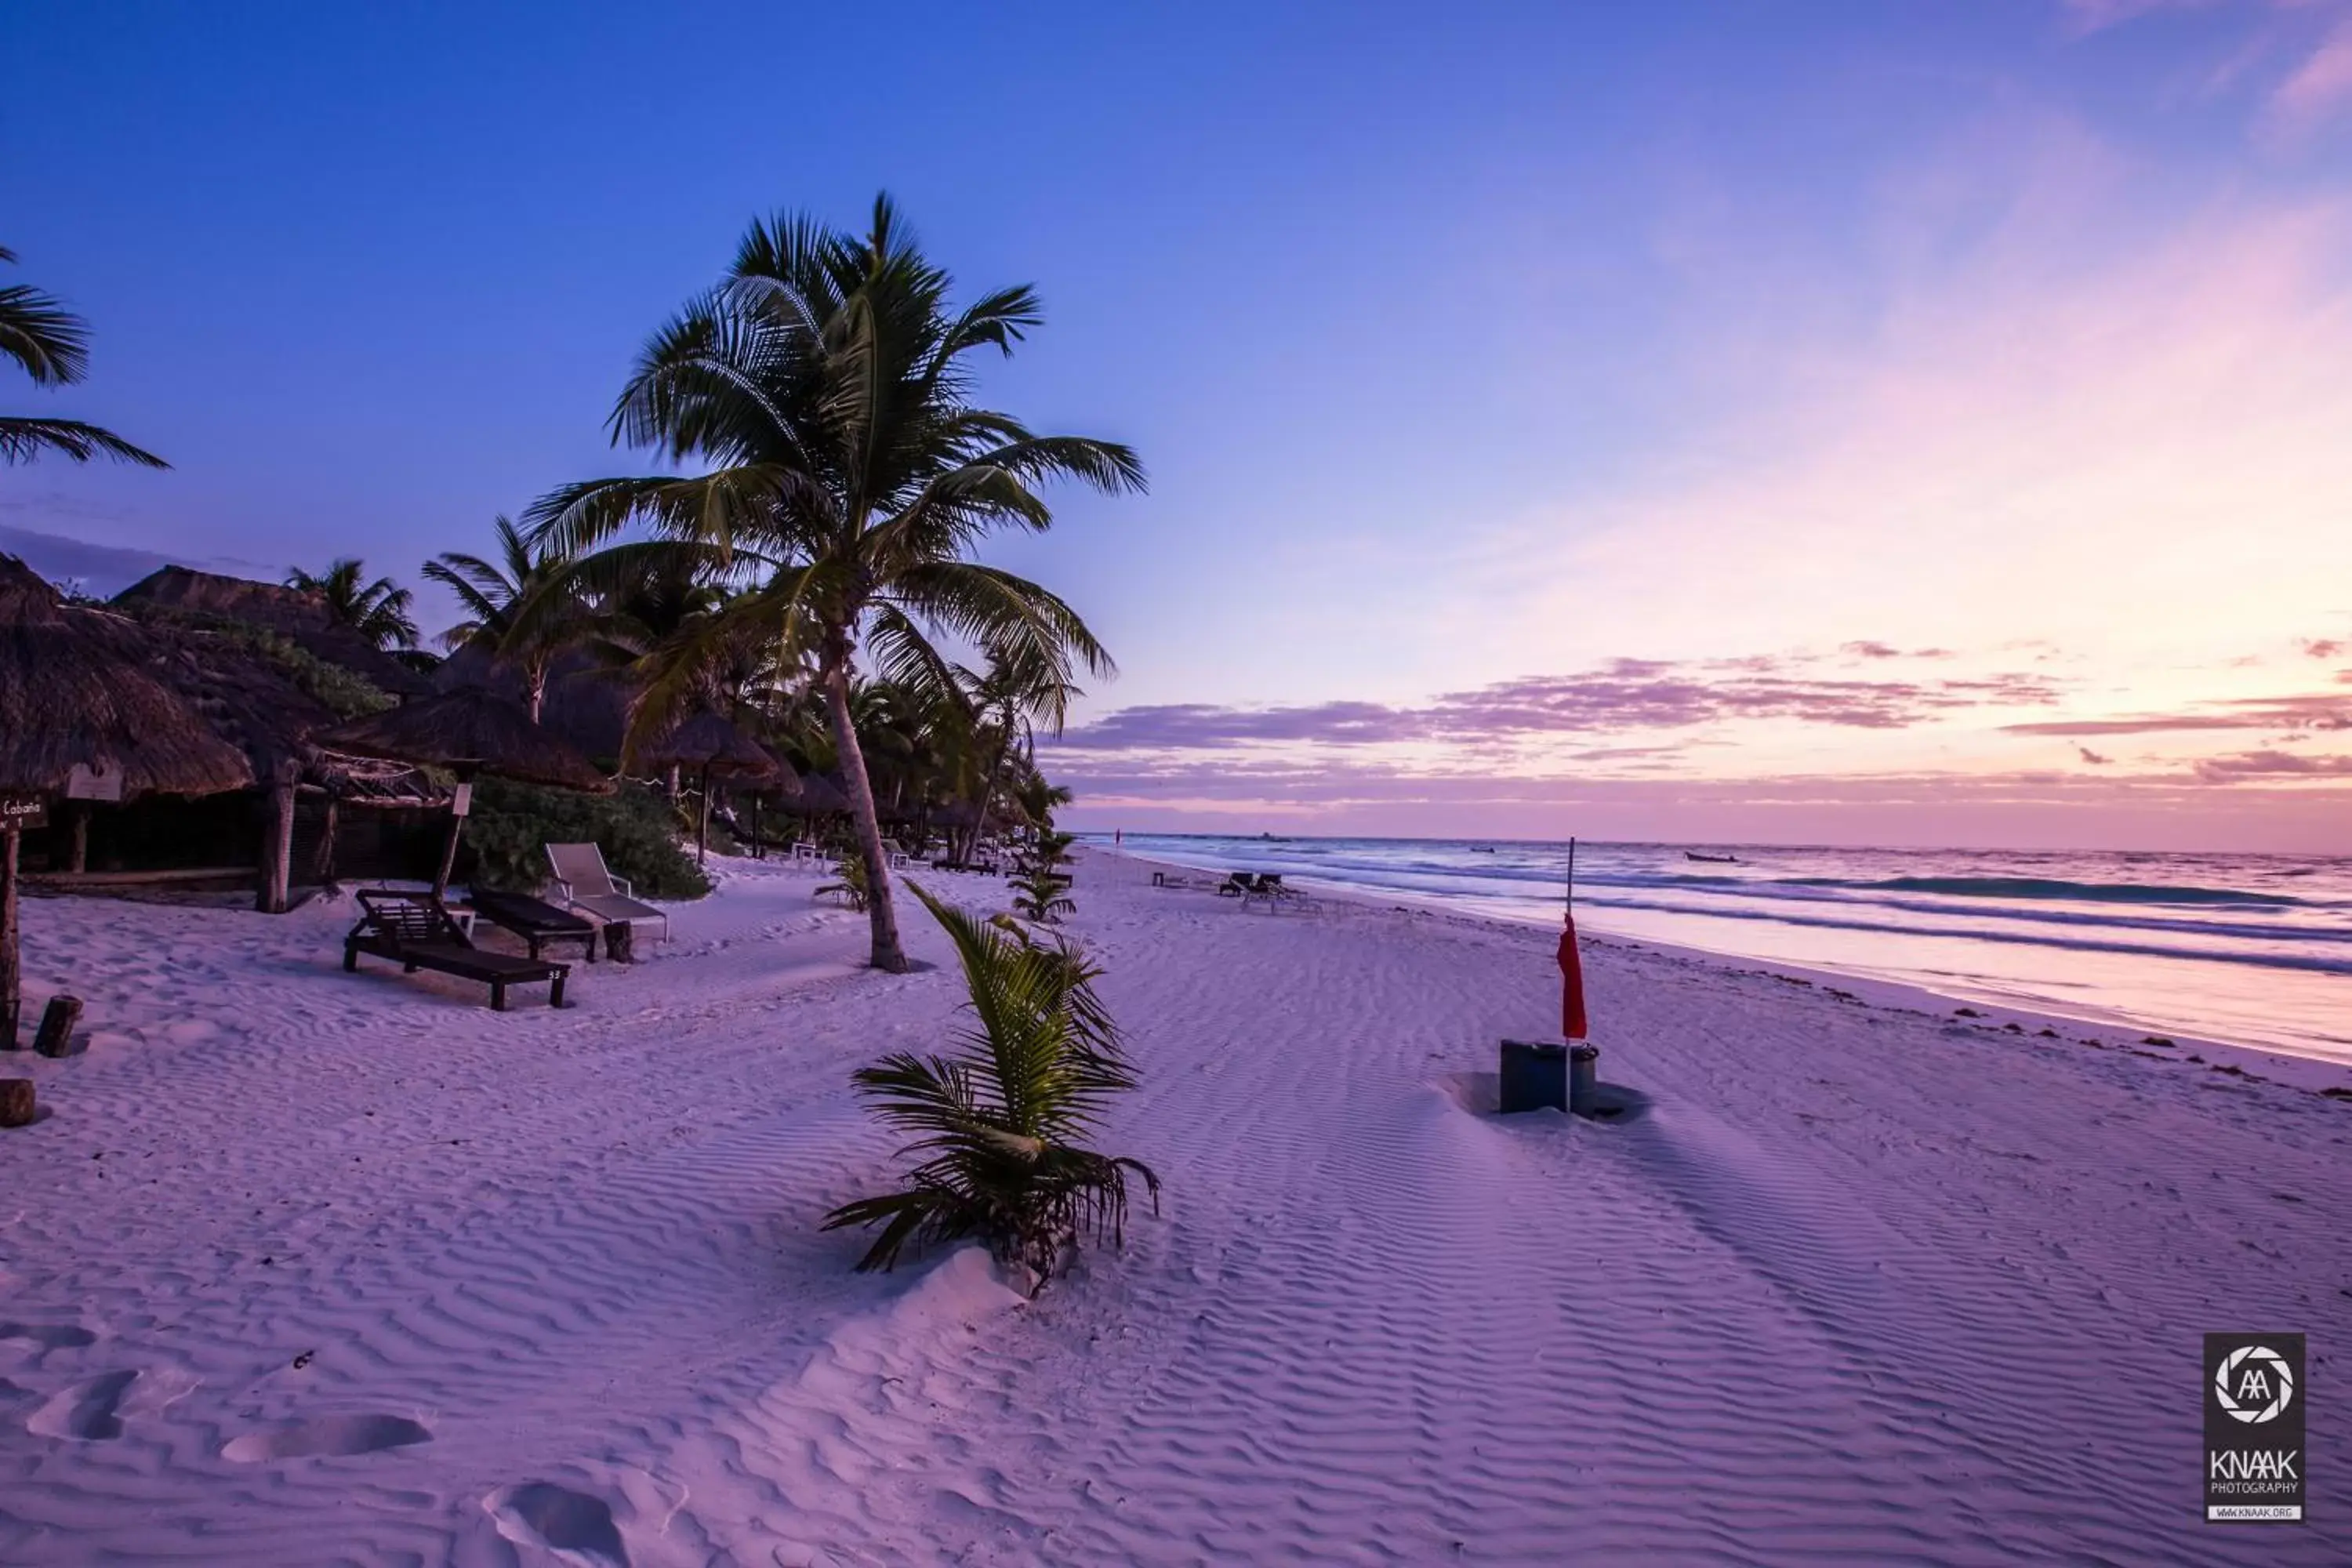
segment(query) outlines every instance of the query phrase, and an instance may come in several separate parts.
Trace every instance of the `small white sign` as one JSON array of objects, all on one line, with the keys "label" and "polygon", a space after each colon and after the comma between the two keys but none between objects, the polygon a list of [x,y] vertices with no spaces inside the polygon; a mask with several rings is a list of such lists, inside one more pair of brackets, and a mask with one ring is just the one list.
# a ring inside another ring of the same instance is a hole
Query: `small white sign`
[{"label": "small white sign", "polygon": [[122,799],[122,776],[119,770],[100,771],[76,763],[69,771],[64,793],[67,798],[117,803]]},{"label": "small white sign", "polygon": [[456,784],[452,801],[453,816],[464,817],[469,815],[472,791],[471,782],[461,782]]}]

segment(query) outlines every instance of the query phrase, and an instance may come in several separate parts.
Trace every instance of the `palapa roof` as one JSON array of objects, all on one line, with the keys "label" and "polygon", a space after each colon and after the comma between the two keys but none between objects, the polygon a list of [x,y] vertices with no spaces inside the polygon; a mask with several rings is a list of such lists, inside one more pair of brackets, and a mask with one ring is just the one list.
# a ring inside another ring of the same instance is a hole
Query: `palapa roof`
[{"label": "palapa roof", "polygon": [[349,670],[393,696],[413,697],[430,692],[434,683],[346,626],[334,623],[322,597],[286,586],[167,565],[118,594],[111,603],[123,608],[152,605],[201,623],[207,619],[237,622],[278,633],[320,659]]},{"label": "palapa roof", "polygon": [[62,604],[53,589],[16,557],[0,554],[0,788],[60,794],[76,766],[120,776],[124,799],[145,794],[205,795],[244,788],[256,782],[247,756],[224,739],[184,694],[148,668],[150,646],[138,628],[116,615]]},{"label": "palapa roof", "polygon": [[[635,686],[625,672],[606,667],[584,651],[573,650],[557,656],[550,666],[540,721],[544,729],[591,758],[618,758],[623,750]],[[435,673],[434,684],[443,691],[478,685],[520,701],[525,697],[520,675],[478,643],[470,643],[452,652]]]},{"label": "palapa roof", "polygon": [[635,762],[640,768],[665,769],[674,765],[734,778],[790,796],[801,794],[802,783],[792,769],[719,714],[706,711],[685,721],[658,741],[641,748]]},{"label": "palapa roof", "polygon": [[341,753],[489,773],[522,782],[603,794],[614,787],[585,757],[530,721],[522,705],[476,686],[422,699],[324,731],[313,738],[320,746]]},{"label": "palapa roof", "polygon": [[786,811],[806,816],[847,812],[851,806],[845,791],[833,775],[811,772],[799,777],[799,794],[784,802],[783,807]]}]

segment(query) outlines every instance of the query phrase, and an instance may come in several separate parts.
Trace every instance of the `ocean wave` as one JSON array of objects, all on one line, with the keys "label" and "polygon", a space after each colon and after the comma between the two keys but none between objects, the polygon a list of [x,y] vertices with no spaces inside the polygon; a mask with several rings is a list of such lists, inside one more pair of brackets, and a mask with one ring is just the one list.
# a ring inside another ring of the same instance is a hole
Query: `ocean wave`
[{"label": "ocean wave", "polygon": [[2205,887],[2084,882],[2026,878],[1901,877],[1871,881],[1849,881],[1837,879],[1786,879],[1792,884],[2002,900],[2033,900],[2196,906],[2236,905],[2268,908],[2293,907],[2307,901],[2292,896]]}]

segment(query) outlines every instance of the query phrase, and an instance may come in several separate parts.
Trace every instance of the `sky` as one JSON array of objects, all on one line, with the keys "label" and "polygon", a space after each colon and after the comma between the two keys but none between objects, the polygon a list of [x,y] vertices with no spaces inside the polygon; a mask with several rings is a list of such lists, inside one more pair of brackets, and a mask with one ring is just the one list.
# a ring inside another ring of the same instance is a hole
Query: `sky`
[{"label": "sky", "polygon": [[104,589],[170,559],[264,577],[352,553],[404,579],[561,482],[643,468],[603,423],[644,338],[721,269],[752,216],[793,208],[855,226],[887,188],[966,291],[1034,282],[1048,321],[981,390],[1038,428],[1129,441],[1151,471],[1146,498],[1058,494],[1055,530],[990,552],[1076,602],[1120,661],[1041,755],[1086,828],[2352,853],[2352,0],[1978,0],[1970,5],[1645,4],[891,7],[16,5],[0,67],[0,245],[93,322],[93,374],[63,393],[0,381],[6,405],[95,419],[173,460],[168,473],[46,464],[0,470],[0,548]]}]

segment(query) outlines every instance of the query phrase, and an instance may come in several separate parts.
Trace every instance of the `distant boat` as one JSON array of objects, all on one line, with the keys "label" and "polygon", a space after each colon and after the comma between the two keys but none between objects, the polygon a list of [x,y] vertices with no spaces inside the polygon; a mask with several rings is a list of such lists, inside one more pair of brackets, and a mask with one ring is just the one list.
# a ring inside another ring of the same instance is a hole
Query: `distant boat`
[{"label": "distant boat", "polygon": [[1729,854],[1718,855],[1707,855],[1686,850],[1685,857],[1688,861],[1706,863],[1738,863],[1737,857]]},{"label": "distant boat", "polygon": [[1493,847],[1486,846],[1471,846],[1471,851],[1481,853],[1496,853]]}]

